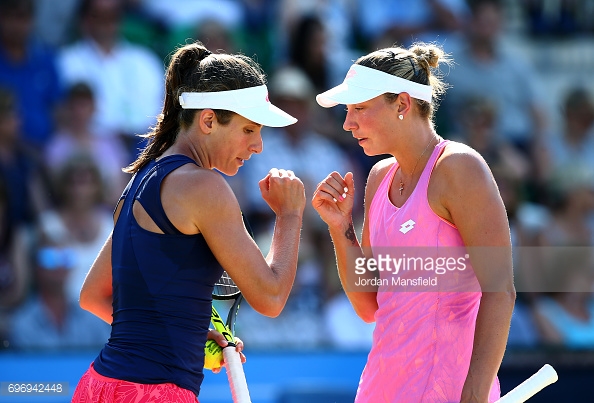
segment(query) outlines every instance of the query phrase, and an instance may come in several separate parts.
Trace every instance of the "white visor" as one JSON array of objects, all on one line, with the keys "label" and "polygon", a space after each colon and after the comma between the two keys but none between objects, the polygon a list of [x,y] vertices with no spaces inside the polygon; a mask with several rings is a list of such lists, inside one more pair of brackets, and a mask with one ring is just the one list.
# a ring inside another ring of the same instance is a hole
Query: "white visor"
[{"label": "white visor", "polygon": [[235,90],[212,92],[183,92],[179,97],[179,102],[183,109],[219,109],[232,111],[254,122],[265,126],[276,127],[283,127],[296,123],[298,120],[270,103],[268,95],[268,91],[265,85],[260,86],[252,87]]},{"label": "white visor", "polygon": [[332,107],[338,104],[355,104],[367,101],[385,93],[391,93],[398,94],[402,92],[408,93],[411,97],[429,102],[431,102],[432,91],[432,87],[428,85],[424,85],[383,72],[379,70],[356,64],[353,64],[349,70],[342,84],[316,96],[316,99],[319,105],[326,108]]}]

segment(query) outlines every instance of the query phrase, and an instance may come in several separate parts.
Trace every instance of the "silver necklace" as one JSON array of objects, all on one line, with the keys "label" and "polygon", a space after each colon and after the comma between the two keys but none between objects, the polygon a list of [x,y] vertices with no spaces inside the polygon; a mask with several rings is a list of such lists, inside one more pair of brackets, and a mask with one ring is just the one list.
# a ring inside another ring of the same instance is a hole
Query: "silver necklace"
[{"label": "silver necklace", "polygon": [[[411,176],[411,184],[414,179],[414,174],[416,170],[416,168],[420,160],[434,139],[435,138],[431,138],[429,142],[427,144],[421,155],[418,158],[413,169]],[[400,182],[399,192],[401,196],[402,195],[404,188],[404,184],[401,177]]]}]

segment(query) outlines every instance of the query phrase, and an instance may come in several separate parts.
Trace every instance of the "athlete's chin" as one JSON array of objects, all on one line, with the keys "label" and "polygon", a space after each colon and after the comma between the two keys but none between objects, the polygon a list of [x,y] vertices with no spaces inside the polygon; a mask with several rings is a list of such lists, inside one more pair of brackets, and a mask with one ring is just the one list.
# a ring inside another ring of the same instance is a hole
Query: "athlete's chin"
[{"label": "athlete's chin", "polygon": [[378,152],[378,150],[374,148],[372,144],[369,143],[368,139],[359,139],[358,142],[364,153],[368,156],[374,156],[382,154],[381,152]]},{"label": "athlete's chin", "polygon": [[375,156],[380,155],[385,153],[382,152],[378,152],[378,151],[371,148],[362,147],[363,149],[364,154],[368,156]]},{"label": "athlete's chin", "polygon": [[233,176],[237,174],[239,170],[240,166],[237,166],[233,167],[228,167],[224,169],[219,169],[220,172],[227,176]]}]

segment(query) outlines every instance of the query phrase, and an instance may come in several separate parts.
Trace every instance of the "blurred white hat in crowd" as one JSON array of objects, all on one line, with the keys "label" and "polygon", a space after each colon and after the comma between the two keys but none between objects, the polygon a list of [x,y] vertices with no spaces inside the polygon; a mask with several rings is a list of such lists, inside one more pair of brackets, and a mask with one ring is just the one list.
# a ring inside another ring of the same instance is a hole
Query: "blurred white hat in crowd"
[{"label": "blurred white hat in crowd", "polygon": [[269,83],[271,95],[273,97],[279,98],[283,97],[309,101],[313,99],[315,92],[314,86],[309,78],[303,70],[297,67],[291,66],[285,66],[276,71],[271,77]]}]

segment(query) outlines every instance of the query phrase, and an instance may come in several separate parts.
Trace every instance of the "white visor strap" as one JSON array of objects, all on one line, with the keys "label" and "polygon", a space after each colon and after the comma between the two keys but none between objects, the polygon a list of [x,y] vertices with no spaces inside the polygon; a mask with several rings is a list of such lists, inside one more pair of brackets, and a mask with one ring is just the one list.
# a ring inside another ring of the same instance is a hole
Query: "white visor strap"
[{"label": "white visor strap", "polygon": [[390,74],[379,70],[356,64],[353,64],[349,70],[343,82],[339,85],[330,89],[316,97],[319,104],[324,107],[330,107],[339,104],[354,104],[367,101],[385,93],[390,93],[399,94],[405,92],[414,98],[430,102],[432,98],[432,86],[420,84]]},{"label": "white visor strap", "polygon": [[429,102],[431,102],[432,94],[432,86],[421,84],[375,69],[360,65],[354,64],[347,74],[345,81],[352,85],[364,88],[382,91],[382,93],[391,93],[398,94],[402,92],[408,93],[411,97]]},{"label": "white visor strap", "polygon": [[270,103],[266,85],[233,90],[214,92],[183,92],[179,97],[180,106],[184,109],[216,109],[232,111],[252,121],[265,126],[278,127],[283,127],[297,122],[297,119]]},{"label": "white visor strap", "polygon": [[267,88],[264,84],[260,86],[252,87],[235,90],[212,92],[183,92],[179,97],[179,102],[183,109],[222,109],[237,112],[246,108],[261,107],[269,102]]}]

